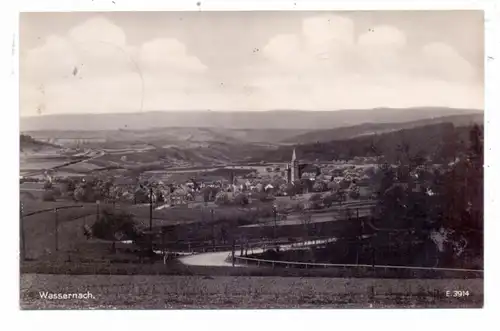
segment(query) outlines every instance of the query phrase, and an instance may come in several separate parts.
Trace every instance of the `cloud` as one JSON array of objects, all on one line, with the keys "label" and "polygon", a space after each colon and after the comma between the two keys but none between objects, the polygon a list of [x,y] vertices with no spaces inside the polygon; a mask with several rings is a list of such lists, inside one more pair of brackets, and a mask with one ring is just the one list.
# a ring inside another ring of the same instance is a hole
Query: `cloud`
[{"label": "cloud", "polygon": [[44,44],[36,48],[23,52],[20,59],[21,101],[21,114],[35,115],[41,109],[43,113],[82,112],[120,112],[137,111],[143,109],[158,109],[172,104],[171,100],[178,99],[180,95],[189,94],[189,90],[204,80],[203,73],[208,69],[199,59],[189,53],[184,44],[173,38],[151,40],[137,46],[129,45],[123,30],[105,18],[97,17],[89,20],[73,28],[65,36],[53,35],[47,37]]},{"label": "cloud", "polygon": [[352,21],[344,17],[333,15],[321,15],[303,19],[301,32],[297,34],[278,35],[271,38],[263,49],[261,67],[255,70],[252,86],[258,91],[255,95],[260,101],[259,106],[263,108],[315,108],[324,109],[390,107],[435,106],[483,108],[483,88],[477,72],[457,51],[445,43],[430,43],[417,50],[408,48],[406,34],[396,27],[387,25],[375,26],[357,35]]},{"label": "cloud", "polygon": [[199,59],[194,56],[187,55],[186,47],[176,39],[166,38],[163,39],[156,39],[143,44],[140,49],[139,60],[142,67],[153,70],[172,69],[177,69],[186,70],[192,72],[202,72],[208,69]]},{"label": "cloud", "polygon": [[445,78],[450,78],[459,81],[464,81],[473,80],[478,78],[478,74],[474,69],[471,64],[466,61],[458,52],[448,45],[444,43],[435,42],[425,45],[422,49],[423,64],[430,70],[434,72],[439,76]]},{"label": "cloud", "polygon": [[220,51],[221,58],[229,61],[222,67],[209,68],[180,39],[161,37],[135,45],[131,45],[124,30],[106,18],[96,17],[70,29],[66,35],[48,35],[41,46],[23,51],[20,58],[21,114],[27,115],[70,112],[130,112],[142,110],[191,109],[249,110],[285,109],[324,110],[383,107],[437,106],[483,108],[482,74],[469,63],[450,45],[444,42],[430,41],[419,47],[399,27],[387,25],[373,26],[362,31],[351,19],[338,15],[315,15],[300,20],[299,32],[273,35],[253,53],[251,62],[235,48],[228,52]]},{"label": "cloud", "polygon": [[97,41],[113,44],[120,47],[126,46],[126,36],[122,29],[103,17],[96,17],[88,20],[82,24],[71,29],[68,35],[69,38],[77,43],[94,43]]}]

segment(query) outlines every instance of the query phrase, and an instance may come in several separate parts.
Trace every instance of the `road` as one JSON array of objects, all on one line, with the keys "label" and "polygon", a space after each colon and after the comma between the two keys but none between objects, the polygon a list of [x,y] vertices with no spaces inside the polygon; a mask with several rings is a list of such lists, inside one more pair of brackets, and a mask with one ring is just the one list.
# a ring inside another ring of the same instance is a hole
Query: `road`
[{"label": "road", "polygon": [[[207,266],[231,266],[233,263],[225,261],[232,253],[232,251],[224,251],[222,252],[216,252],[202,253],[183,257],[179,258],[179,261],[186,265]],[[319,245],[335,241],[335,238],[330,238],[328,239],[324,239],[312,241],[299,242],[288,244],[279,245],[279,250],[282,251],[286,250],[297,249]],[[248,250],[255,254],[259,254],[264,252],[269,248],[264,245],[263,247],[258,247]],[[235,249],[235,256],[240,256],[241,252],[241,249]],[[236,265],[235,266],[243,267],[246,265]],[[277,247],[274,244],[273,247]]]}]

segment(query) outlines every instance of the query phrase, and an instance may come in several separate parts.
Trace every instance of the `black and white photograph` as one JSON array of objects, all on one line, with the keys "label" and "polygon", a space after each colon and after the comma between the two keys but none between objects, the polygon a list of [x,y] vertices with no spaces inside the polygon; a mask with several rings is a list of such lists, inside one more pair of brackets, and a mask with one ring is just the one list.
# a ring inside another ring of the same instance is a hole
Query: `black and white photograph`
[{"label": "black and white photograph", "polygon": [[19,18],[19,306],[21,310],[126,309],[214,309],[483,308],[484,202],[485,16],[482,10],[181,11],[21,12]]}]

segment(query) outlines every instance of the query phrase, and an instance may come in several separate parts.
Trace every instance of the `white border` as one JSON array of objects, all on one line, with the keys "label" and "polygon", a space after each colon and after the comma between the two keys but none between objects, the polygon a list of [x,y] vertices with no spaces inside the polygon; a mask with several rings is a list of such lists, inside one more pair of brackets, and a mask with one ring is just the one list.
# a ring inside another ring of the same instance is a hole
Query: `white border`
[{"label": "white border", "polygon": [[[187,0],[181,1],[141,0],[85,0],[31,0],[11,1],[3,0],[0,11],[2,26],[0,30],[2,99],[1,139],[3,186],[1,193],[3,230],[2,246],[7,244],[8,248],[2,258],[1,307],[3,324],[18,329],[33,328],[47,330],[62,329],[85,330],[97,328],[124,329],[167,328],[205,330],[210,326],[216,329],[293,329],[305,330],[310,328],[337,329],[372,329],[377,328],[420,329],[427,326],[432,330],[481,329],[493,321],[494,312],[499,312],[499,278],[498,258],[494,253],[498,245],[500,214],[493,197],[499,196],[500,191],[496,183],[500,183],[499,148],[492,142],[500,142],[498,114],[500,106],[497,96],[499,92],[500,44],[499,24],[500,12],[494,1],[354,1],[231,1]],[[481,310],[350,310],[320,311],[316,310],[300,311],[210,311],[112,312],[107,311],[57,314],[46,312],[18,312],[19,287],[17,251],[18,247],[18,195],[13,193],[18,191],[18,103],[17,46],[19,42],[17,35],[18,11],[71,11],[188,10],[195,11],[200,10],[378,10],[401,9],[435,10],[458,9],[485,9],[486,25],[486,56],[495,60],[485,61],[486,92],[485,109],[486,122],[485,155],[486,177],[485,181],[486,199],[485,216],[486,251],[485,276],[485,308]],[[133,320],[129,316],[135,316],[144,318]]]}]

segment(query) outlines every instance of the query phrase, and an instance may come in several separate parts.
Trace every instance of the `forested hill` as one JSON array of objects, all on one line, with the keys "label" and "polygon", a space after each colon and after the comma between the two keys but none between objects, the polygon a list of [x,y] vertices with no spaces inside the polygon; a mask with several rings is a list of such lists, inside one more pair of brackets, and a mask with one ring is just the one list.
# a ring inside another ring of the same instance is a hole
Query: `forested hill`
[{"label": "forested hill", "polygon": [[430,125],[445,123],[451,123],[457,126],[463,126],[470,125],[474,123],[483,124],[484,120],[484,113],[470,113],[472,114],[455,115],[449,116],[428,118],[415,121],[405,122],[377,123],[364,123],[359,125],[328,129],[311,131],[294,136],[282,141],[286,143],[307,143],[326,142],[334,140],[345,140],[368,135],[379,134],[406,129],[410,129]]},{"label": "forested hill", "polygon": [[469,141],[469,133],[473,125],[457,127],[450,123],[441,123],[433,125],[429,125],[408,129],[344,140],[338,140],[291,146],[282,146],[276,149],[264,152],[260,155],[254,155],[251,161],[258,161],[263,160],[277,162],[285,162],[290,160],[293,148],[296,148],[297,156],[300,160],[316,161],[328,161],[340,159],[348,160],[356,156],[369,156],[382,155],[390,162],[396,162],[401,149],[407,146],[410,154],[414,155],[419,154],[432,157],[436,160],[449,160],[457,153],[466,149]]}]

